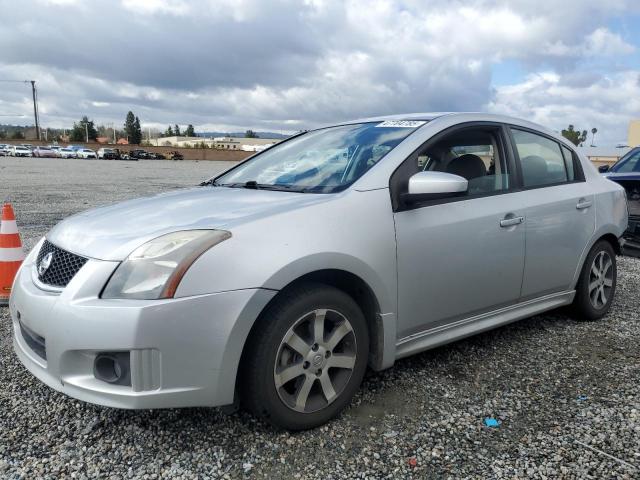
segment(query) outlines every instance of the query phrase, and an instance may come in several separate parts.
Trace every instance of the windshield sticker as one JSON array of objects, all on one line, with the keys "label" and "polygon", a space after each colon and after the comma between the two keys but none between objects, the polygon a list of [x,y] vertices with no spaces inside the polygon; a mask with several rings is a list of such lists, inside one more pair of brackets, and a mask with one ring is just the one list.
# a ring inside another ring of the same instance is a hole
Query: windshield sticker
[{"label": "windshield sticker", "polygon": [[424,121],[397,120],[391,120],[389,121],[385,121],[375,126],[377,127],[396,128],[400,127],[401,128],[416,128],[423,125],[428,122]]}]

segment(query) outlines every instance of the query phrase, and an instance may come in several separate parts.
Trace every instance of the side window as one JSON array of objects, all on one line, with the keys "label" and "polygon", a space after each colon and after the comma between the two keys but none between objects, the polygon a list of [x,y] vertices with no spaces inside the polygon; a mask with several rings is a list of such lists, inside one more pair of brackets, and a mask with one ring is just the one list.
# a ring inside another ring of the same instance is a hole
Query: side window
[{"label": "side window", "polygon": [[512,132],[522,167],[523,182],[525,187],[532,187],[549,185],[567,182],[568,178],[564,158],[562,154],[560,145],[556,142],[540,135],[525,131],[511,128]]},{"label": "side window", "polygon": [[568,148],[562,145],[562,151],[564,156],[565,164],[569,181],[574,181],[576,178],[574,164],[573,155],[572,151]]},{"label": "side window", "polygon": [[455,174],[467,179],[469,185],[467,195],[478,195],[495,193],[509,188],[509,175],[504,157],[502,153],[499,130],[484,127],[465,129],[446,136],[436,143],[431,145],[417,155],[414,171],[437,171]]},{"label": "side window", "polygon": [[640,150],[629,156],[625,161],[620,163],[618,167],[612,170],[619,173],[640,172]]}]

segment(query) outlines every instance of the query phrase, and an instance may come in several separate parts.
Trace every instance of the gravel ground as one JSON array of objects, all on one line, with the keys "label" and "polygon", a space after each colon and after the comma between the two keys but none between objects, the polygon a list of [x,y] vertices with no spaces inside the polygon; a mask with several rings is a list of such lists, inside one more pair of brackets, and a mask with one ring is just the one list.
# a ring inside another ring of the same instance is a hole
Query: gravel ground
[{"label": "gravel ground", "polygon": [[[624,258],[620,259],[618,293],[610,315],[600,322],[577,322],[560,311],[542,315],[397,362],[393,369],[378,373],[370,372],[351,407],[338,419],[314,431],[293,434],[278,432],[241,412],[227,417],[215,408],[148,411],[121,411],[84,404],[55,392],[34,379],[19,363],[12,350],[8,310],[0,307],[0,478],[102,477],[115,478],[373,478],[640,478],[640,372],[639,323],[640,260]],[[229,166],[215,162],[107,162],[0,158],[0,200],[8,195],[15,207],[24,242],[28,248],[59,220],[74,212],[98,205],[196,183]],[[499,421],[498,428],[487,428],[482,421],[489,416]]]}]

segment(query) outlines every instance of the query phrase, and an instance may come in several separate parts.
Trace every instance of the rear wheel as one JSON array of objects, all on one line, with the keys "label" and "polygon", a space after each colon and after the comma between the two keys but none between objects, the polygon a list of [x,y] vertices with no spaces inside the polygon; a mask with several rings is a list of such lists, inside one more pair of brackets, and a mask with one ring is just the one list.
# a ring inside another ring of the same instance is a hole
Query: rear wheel
[{"label": "rear wheel", "polygon": [[282,293],[262,316],[245,349],[242,367],[238,381],[241,393],[241,401],[251,412],[278,427],[293,430],[303,430],[320,425],[337,415],[349,403],[359,387],[366,369],[369,341],[366,323],[360,308],[350,296],[335,288],[319,284],[309,284]]},{"label": "rear wheel", "polygon": [[617,278],[617,269],[615,251],[609,242],[601,240],[594,245],[586,258],[576,289],[576,295],[573,306],[579,319],[594,320],[602,318],[610,309],[615,293]]}]

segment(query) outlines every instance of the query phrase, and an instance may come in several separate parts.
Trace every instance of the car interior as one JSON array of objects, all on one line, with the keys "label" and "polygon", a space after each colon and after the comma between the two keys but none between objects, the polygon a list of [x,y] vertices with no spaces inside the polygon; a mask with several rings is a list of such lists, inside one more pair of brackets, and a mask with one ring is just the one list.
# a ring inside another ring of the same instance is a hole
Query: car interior
[{"label": "car interior", "polygon": [[467,194],[471,195],[486,194],[507,189],[509,185],[509,177],[504,156],[501,152],[496,134],[492,130],[478,129],[470,129],[456,132],[429,146],[417,156],[416,171],[433,171],[451,173],[465,178],[469,183]]}]

